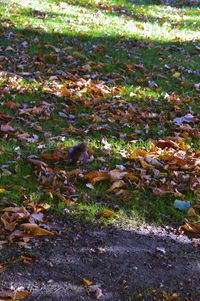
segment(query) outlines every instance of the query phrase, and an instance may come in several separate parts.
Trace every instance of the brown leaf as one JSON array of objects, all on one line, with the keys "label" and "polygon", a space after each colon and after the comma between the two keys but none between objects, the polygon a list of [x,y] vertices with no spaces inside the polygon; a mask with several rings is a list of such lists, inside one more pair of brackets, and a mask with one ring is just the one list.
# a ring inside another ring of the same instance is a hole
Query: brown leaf
[{"label": "brown leaf", "polygon": [[190,207],[187,212],[188,216],[198,216],[195,211],[194,208]]},{"label": "brown leaf", "polygon": [[19,107],[19,103],[13,102],[14,101],[9,101],[5,103],[5,107],[12,109],[18,107]]},{"label": "brown leaf", "polygon": [[1,128],[0,128],[2,132],[13,132],[17,130],[11,126],[7,124],[8,125],[1,125]]},{"label": "brown leaf", "polygon": [[26,223],[21,225],[27,233],[33,234],[33,235],[37,236],[50,235],[54,235],[54,233],[48,231],[38,226],[37,224]]},{"label": "brown leaf", "polygon": [[108,174],[105,172],[93,172],[89,173],[85,175],[85,179],[89,179],[92,185],[94,185],[96,182],[104,180],[109,178]]},{"label": "brown leaf", "polygon": [[39,160],[28,158],[27,160],[32,163],[36,166],[44,170],[45,169],[49,166],[45,163]]},{"label": "brown leaf", "polygon": [[178,144],[174,142],[171,140],[160,140],[154,143],[155,145],[156,146],[160,148],[172,148],[177,149],[179,148]]},{"label": "brown leaf", "polygon": [[0,291],[0,298],[4,299],[5,300],[22,300],[29,297],[32,293],[32,292],[19,291],[13,290],[8,290],[6,291]]},{"label": "brown leaf", "polygon": [[6,270],[5,266],[4,266],[0,264],[0,273],[4,272]]},{"label": "brown leaf", "polygon": [[48,154],[44,153],[40,155],[43,158],[47,160],[57,161],[62,160],[66,160],[68,158],[68,154],[65,152],[61,151],[57,149],[56,149],[53,154]]},{"label": "brown leaf", "polygon": [[121,180],[127,173],[128,172],[122,172],[121,170],[115,169],[109,172],[110,180],[113,181]]},{"label": "brown leaf", "polygon": [[123,180],[119,180],[119,181],[114,182],[111,186],[107,191],[108,192],[110,192],[116,189],[116,188],[120,188],[126,186],[126,184]]},{"label": "brown leaf", "polygon": [[200,233],[200,225],[198,225],[199,229],[195,226],[198,226],[196,224],[186,223],[185,225],[181,226],[181,227],[190,232],[195,233]]}]

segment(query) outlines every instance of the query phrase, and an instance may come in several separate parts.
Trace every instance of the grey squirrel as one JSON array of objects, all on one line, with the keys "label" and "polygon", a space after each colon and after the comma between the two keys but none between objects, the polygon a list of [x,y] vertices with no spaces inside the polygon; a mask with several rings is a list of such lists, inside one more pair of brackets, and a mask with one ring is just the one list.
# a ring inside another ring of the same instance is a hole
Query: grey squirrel
[{"label": "grey squirrel", "polygon": [[70,161],[73,164],[77,164],[80,160],[80,163],[85,163],[88,157],[87,149],[87,144],[83,142],[81,142],[76,145],[71,147],[69,150],[68,157]]}]

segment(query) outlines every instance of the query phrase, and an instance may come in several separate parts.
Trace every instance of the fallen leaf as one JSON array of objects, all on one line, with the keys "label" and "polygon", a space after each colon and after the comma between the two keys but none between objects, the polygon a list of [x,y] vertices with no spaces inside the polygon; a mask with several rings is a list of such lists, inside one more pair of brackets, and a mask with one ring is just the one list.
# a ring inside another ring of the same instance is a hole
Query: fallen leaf
[{"label": "fallen leaf", "polygon": [[113,215],[115,215],[115,213],[113,211],[109,210],[105,210],[105,212],[103,214],[104,217],[109,217]]},{"label": "fallen leaf", "polygon": [[108,192],[110,192],[116,189],[116,188],[120,188],[126,186],[126,184],[123,180],[119,180],[119,181],[114,182],[111,186],[107,191]]},{"label": "fallen leaf", "polygon": [[183,228],[188,231],[194,233],[200,233],[200,226],[198,230],[194,225],[195,224],[191,224],[187,223],[184,225],[180,227]]},{"label": "fallen leaf", "polygon": [[94,185],[96,182],[108,179],[109,177],[107,173],[103,172],[93,172],[89,173],[85,175],[85,179],[89,179],[92,185]]},{"label": "fallen leaf", "polygon": [[32,235],[38,236],[49,235],[53,235],[55,234],[42,228],[37,225],[37,224],[26,223],[21,225],[27,233],[34,234]]},{"label": "fallen leaf", "polygon": [[121,180],[127,173],[128,172],[122,172],[121,170],[115,169],[109,172],[110,180],[113,181]]},{"label": "fallen leaf", "polygon": [[93,283],[92,282],[84,278],[83,277],[83,281],[89,286]]},{"label": "fallen leaf", "polygon": [[0,298],[2,298],[4,300],[22,300],[29,297],[32,293],[32,292],[21,291],[13,290],[8,290],[6,291],[0,291]]},{"label": "fallen leaf", "polygon": [[0,129],[1,129],[2,132],[13,132],[17,130],[11,126],[7,124],[8,125],[1,125]]}]

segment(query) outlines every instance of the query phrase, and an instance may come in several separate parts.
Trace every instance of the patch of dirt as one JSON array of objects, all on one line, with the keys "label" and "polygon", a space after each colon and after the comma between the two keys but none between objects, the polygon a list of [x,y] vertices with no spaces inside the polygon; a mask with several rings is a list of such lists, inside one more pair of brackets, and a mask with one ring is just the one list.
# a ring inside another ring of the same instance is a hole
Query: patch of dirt
[{"label": "patch of dirt", "polygon": [[[93,300],[99,298],[99,300],[156,300],[151,290],[164,291],[170,294],[174,292],[180,294],[180,300],[185,300],[185,297],[194,298],[190,300],[200,300],[200,258],[199,245],[195,246],[193,241],[185,236],[178,236],[168,229],[147,227],[146,229],[132,229],[127,230],[84,225],[68,221],[56,226],[57,230],[64,229],[61,235],[33,240],[29,249],[19,249],[15,245],[4,247],[0,256],[0,261],[12,261],[4,272],[0,274],[0,290],[20,287],[26,290],[32,290],[32,296],[25,300],[33,301],[40,300],[44,301],[63,300]],[[12,258],[18,258],[25,254],[38,257],[31,265],[26,265],[22,262],[15,262]],[[83,278],[92,282],[90,292],[84,283]]]}]

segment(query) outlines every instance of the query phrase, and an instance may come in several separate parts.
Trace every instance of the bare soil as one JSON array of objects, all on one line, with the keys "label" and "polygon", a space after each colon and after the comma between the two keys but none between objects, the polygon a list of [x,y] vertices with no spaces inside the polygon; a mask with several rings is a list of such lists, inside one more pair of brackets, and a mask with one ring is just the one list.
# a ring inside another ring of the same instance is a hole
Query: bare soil
[{"label": "bare soil", "polygon": [[[64,300],[92,300],[97,299],[102,300],[166,300],[155,296],[164,291],[168,294],[176,293],[181,295],[178,300],[200,300],[200,264],[199,239],[191,239],[184,235],[178,235],[174,233],[174,229],[169,227],[164,228],[147,226],[142,229],[138,228],[132,229],[117,229],[113,227],[93,226],[68,220],[54,225],[54,229],[63,233],[51,237],[34,239],[28,249],[21,249],[15,245],[5,247],[1,252],[1,261],[11,261],[5,272],[0,274],[0,290],[10,289],[12,287],[32,291],[32,296],[25,300],[34,301],[39,300],[43,301]],[[36,256],[36,260],[29,265],[13,260],[25,254]],[[89,287],[84,283],[83,278],[93,282]]]}]

